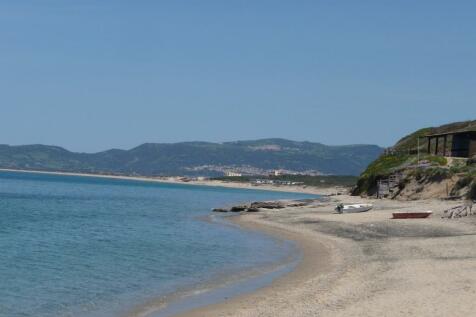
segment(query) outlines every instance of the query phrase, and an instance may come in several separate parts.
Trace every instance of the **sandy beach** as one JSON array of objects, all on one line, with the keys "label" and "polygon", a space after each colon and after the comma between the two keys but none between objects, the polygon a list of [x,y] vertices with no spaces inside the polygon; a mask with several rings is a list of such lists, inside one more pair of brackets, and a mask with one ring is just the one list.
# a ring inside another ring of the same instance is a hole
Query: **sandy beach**
[{"label": "sandy beach", "polygon": [[[460,316],[471,316],[476,309],[476,248],[476,216],[450,220],[441,218],[444,210],[459,203],[434,200],[415,201],[365,200],[359,197],[339,196],[319,206],[298,207],[265,211],[240,215],[236,220],[241,225],[258,229],[295,241],[303,253],[303,260],[293,272],[276,280],[270,285],[252,293],[225,300],[220,304],[208,306],[179,315],[180,317],[217,316]],[[365,202],[374,202],[375,208],[370,212],[358,214],[334,214],[333,208],[337,202]],[[431,210],[435,213],[430,219],[390,220],[392,211],[407,211],[411,210]]]},{"label": "sandy beach", "polygon": [[[315,205],[274,210],[265,210],[255,213],[243,213],[233,218],[234,222],[248,229],[259,230],[283,239],[294,241],[302,253],[302,259],[294,271],[277,279],[272,283],[254,292],[224,299],[219,304],[209,305],[176,316],[179,317],[248,316],[411,316],[472,316],[476,308],[476,229],[476,216],[454,219],[442,218],[444,210],[459,205],[462,201],[445,201],[433,199],[413,201],[377,200],[345,195],[331,196],[329,201]],[[211,181],[197,181],[184,183],[174,178],[162,179],[100,175],[60,173],[60,174],[211,186],[302,192],[314,194],[334,194],[337,188],[320,188],[293,186],[252,185]],[[341,203],[373,203],[375,208],[368,212],[356,214],[335,214],[334,205]],[[394,211],[421,211],[432,210],[434,215],[427,219],[391,220]]]}]

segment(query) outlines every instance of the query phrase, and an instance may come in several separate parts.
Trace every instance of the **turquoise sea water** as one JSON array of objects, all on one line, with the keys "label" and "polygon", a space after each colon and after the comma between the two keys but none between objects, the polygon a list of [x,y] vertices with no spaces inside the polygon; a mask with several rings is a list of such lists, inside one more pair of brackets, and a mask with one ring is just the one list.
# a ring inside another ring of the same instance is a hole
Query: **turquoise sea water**
[{"label": "turquoise sea water", "polygon": [[212,207],[255,200],[310,197],[299,194],[153,183],[84,177],[6,172],[0,172],[0,317],[32,316],[38,317],[63,316],[104,317],[123,315],[133,308],[160,296],[205,281],[215,276],[277,261],[289,253],[289,246],[264,235],[205,220]]}]

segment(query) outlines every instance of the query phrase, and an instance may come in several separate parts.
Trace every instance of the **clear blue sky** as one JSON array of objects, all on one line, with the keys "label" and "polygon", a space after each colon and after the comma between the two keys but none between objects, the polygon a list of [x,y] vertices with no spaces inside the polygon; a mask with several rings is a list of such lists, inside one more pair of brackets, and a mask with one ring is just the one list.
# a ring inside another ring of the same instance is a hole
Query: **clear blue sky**
[{"label": "clear blue sky", "polygon": [[63,146],[70,150],[91,152],[112,148],[130,148],[144,142],[169,142],[199,140],[216,141],[278,137],[335,144],[368,143],[386,146],[393,144],[399,137],[418,128],[458,120],[476,119],[476,1],[427,0],[375,1],[160,1],[80,0],[0,1],[0,143],[9,144],[43,143]]}]

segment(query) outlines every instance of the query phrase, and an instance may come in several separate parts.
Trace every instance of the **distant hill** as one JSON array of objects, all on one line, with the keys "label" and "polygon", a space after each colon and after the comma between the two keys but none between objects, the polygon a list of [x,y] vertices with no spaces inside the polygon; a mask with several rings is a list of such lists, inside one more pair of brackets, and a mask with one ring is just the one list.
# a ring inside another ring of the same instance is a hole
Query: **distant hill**
[{"label": "distant hill", "polygon": [[196,142],[188,142],[168,144],[164,143],[146,143],[129,150],[113,149],[96,153],[76,153],[57,146],[37,145],[12,146],[6,145],[0,145],[0,168],[97,173],[134,174],[150,176],[188,175],[221,176],[228,170],[234,170],[250,174],[279,169],[297,172],[312,171],[317,173],[341,175],[359,175],[367,165],[381,154],[383,149],[374,145],[363,145],[329,146],[318,143],[293,141],[282,139],[263,139],[252,141],[241,141],[222,143]]}]

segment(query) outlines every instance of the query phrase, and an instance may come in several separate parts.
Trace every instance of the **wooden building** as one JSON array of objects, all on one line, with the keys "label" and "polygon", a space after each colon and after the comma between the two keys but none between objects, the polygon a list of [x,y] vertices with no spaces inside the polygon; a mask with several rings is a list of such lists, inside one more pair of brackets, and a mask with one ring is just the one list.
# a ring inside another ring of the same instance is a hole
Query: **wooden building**
[{"label": "wooden building", "polygon": [[468,158],[476,156],[476,131],[461,131],[457,132],[452,132],[428,135],[424,137],[428,138],[427,139],[427,150],[429,154],[439,155],[453,157],[459,157]]}]

